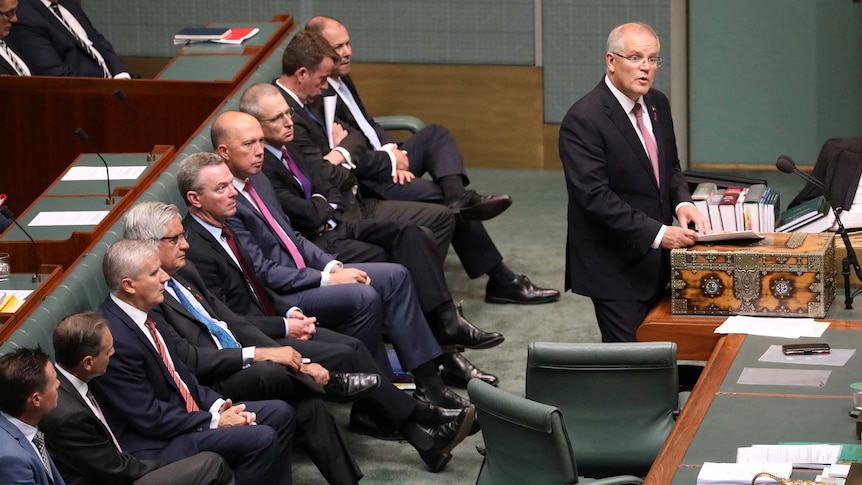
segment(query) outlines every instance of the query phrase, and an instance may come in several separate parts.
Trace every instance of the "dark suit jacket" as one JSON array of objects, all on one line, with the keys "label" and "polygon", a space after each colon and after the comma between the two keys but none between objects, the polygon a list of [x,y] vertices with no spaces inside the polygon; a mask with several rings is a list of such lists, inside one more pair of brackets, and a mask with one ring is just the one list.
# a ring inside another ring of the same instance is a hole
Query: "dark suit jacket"
[{"label": "dark suit jacket", "polygon": [[[305,198],[303,188],[286,165],[269,150],[265,150],[262,171],[270,181],[275,191],[281,208],[288,216],[295,229],[306,235],[317,234],[318,229],[330,219],[339,220],[344,209],[336,210],[331,204],[343,206],[344,202],[341,192],[333,186],[320,172],[317,168],[307,163],[302,155],[292,142],[285,147],[298,167],[311,183],[312,193],[320,194],[322,197]],[[355,201],[355,197],[349,200]]]},{"label": "dark suit jacket", "polygon": [[70,381],[58,371],[57,376],[60,382],[57,408],[42,418],[39,426],[45,432],[48,448],[68,485],[102,484],[129,484],[158,467],[157,461],[141,460],[118,450],[114,444],[109,432],[89,407]]},{"label": "dark suit jacket", "polygon": [[[191,413],[186,411],[184,400],[154,347],[126,313],[110,297],[101,305],[100,310],[107,320],[114,339],[115,354],[111,358],[106,374],[90,382],[91,388],[124,451],[133,454],[142,450],[160,450],[178,436],[208,429],[212,416],[207,410],[220,396],[210,389],[201,385],[183,362],[171,337],[170,328],[158,315],[151,314],[172,358],[175,369],[187,386],[201,410]],[[190,456],[197,453],[198,449],[186,449],[182,456]]]},{"label": "dark suit jacket", "polygon": [[[380,141],[384,145],[390,143],[396,143],[396,140],[380,125],[374,119],[368,112],[361,100],[356,87],[349,75],[341,77],[341,81],[349,90],[368,123],[372,126]],[[358,127],[359,125],[347,105],[339,98],[336,107],[336,117],[347,123],[351,126]]]},{"label": "dark suit jacket", "polygon": [[237,213],[226,222],[240,243],[248,252],[257,277],[262,284],[278,294],[289,294],[320,286],[321,270],[336,257],[326,253],[295,231],[287,217],[281,210],[273,188],[264,174],[258,173],[250,178],[257,192],[276,220],[285,231],[297,247],[307,267],[299,269],[296,265],[283,242],[270,227],[262,216],[241,193],[237,198]]},{"label": "dark suit jacket", "polygon": [[[0,463],[4,464],[0,468],[0,483],[25,483],[39,485],[52,485],[40,457],[24,434],[14,425],[4,417],[0,415]],[[53,485],[65,485],[64,479],[49,456],[49,460],[54,478]]]},{"label": "dark suit jacket", "polygon": [[[17,9],[18,20],[10,32],[9,37],[19,49],[20,54],[27,64],[33,75],[88,77],[103,77],[102,71],[98,64],[85,50],[61,21],[53,13],[38,0],[20,0]],[[66,8],[78,21],[85,30],[95,49],[101,54],[112,76],[128,70],[114,50],[111,44],[92,24],[78,3],[72,0],[59,0],[60,5]]]},{"label": "dark suit jacket", "polygon": [[[824,184],[827,190],[827,195],[831,202],[837,206],[849,210],[862,176],[862,138],[853,138],[847,139],[831,138],[824,143],[813,170],[811,176]],[[810,183],[806,183],[805,187],[800,192],[790,203],[788,207],[792,207],[823,194],[821,189]]]},{"label": "dark suit jacket", "polygon": [[650,90],[644,98],[652,120],[660,162],[660,189],[656,184],[651,163],[631,121],[602,79],[599,85],[573,105],[563,120],[560,131],[559,148],[565,172],[569,197],[565,287],[583,295],[604,299],[648,300],[658,294],[669,279],[669,251],[650,248],[662,224],[670,225],[673,221],[675,205],[692,199],[680,169],[668,98],[656,90]]},{"label": "dark suit jacket", "polygon": [[[241,269],[207,230],[191,216],[187,214],[183,221],[189,244],[187,251],[187,260],[192,261],[201,279],[211,295],[224,304],[227,310],[244,317],[272,339],[284,338],[284,322],[281,316],[266,316],[254,296],[246,282]],[[276,294],[264,287],[277,315],[284,315],[289,308],[278,299]],[[246,261],[252,261],[244,248],[238,244],[241,253]],[[225,310],[218,310],[220,315]]]},{"label": "dark suit jacket", "polygon": [[[362,132],[355,129],[351,130],[348,125],[336,117],[334,120],[350,131],[347,136],[338,146],[348,151],[356,167],[353,171],[343,167],[337,167],[322,158],[331,150],[326,133],[288,93],[279,87],[288,105],[296,111],[294,118],[294,138],[293,142],[309,164],[324,164],[327,176],[334,186],[342,189],[356,184],[357,179],[391,180],[391,161],[387,154],[369,149],[368,141]],[[318,119],[324,121],[323,97],[308,106]],[[333,91],[324,91],[323,96],[337,96]]]}]

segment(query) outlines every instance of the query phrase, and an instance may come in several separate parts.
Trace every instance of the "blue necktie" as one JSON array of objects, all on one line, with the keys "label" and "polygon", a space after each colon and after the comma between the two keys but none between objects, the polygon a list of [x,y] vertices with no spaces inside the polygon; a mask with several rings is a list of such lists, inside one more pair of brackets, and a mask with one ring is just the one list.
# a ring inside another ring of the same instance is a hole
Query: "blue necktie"
[{"label": "blue necktie", "polygon": [[324,125],[319,119],[312,111],[307,104],[303,107],[305,111],[309,116],[318,126],[324,134],[325,136],[326,134],[326,130]]},{"label": "blue necktie", "polygon": [[167,283],[174,291],[181,304],[198,320],[206,325],[209,331],[219,342],[222,348],[240,348],[239,344],[231,334],[220,326],[210,317],[201,313],[188,299],[175,280],[171,279]]}]

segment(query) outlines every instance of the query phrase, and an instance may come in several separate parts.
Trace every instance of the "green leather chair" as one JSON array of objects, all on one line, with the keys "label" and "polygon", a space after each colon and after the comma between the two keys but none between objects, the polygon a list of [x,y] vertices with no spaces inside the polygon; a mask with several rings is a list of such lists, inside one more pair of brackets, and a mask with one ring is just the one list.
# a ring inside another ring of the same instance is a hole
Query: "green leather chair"
[{"label": "green leather chair", "polygon": [[375,117],[375,121],[380,124],[383,129],[388,131],[403,130],[409,131],[414,134],[426,126],[420,118],[408,115],[389,115],[387,116],[383,116]]},{"label": "green leather chair", "polygon": [[468,384],[468,391],[471,401],[477,408],[478,418],[481,422],[485,446],[485,458],[477,480],[477,485],[532,485],[589,483],[593,485],[640,484],[642,479],[632,476],[609,477],[598,480],[578,478],[578,469],[562,414],[557,408],[508,393],[477,379],[472,379]]},{"label": "green leather chair", "polygon": [[570,440],[582,474],[589,477],[602,477],[621,474],[646,475],[674,424],[680,405],[675,343],[667,342],[603,343],[536,343],[529,344],[526,374],[526,398],[560,408],[569,427],[576,432]]}]

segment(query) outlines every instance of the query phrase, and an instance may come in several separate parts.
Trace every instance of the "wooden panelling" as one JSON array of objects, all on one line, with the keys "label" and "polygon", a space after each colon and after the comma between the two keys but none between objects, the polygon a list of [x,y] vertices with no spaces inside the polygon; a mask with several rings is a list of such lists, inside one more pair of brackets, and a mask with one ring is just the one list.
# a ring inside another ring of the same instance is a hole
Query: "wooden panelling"
[{"label": "wooden panelling", "polygon": [[419,117],[427,124],[442,124],[452,131],[464,156],[466,165],[474,167],[513,168],[544,168],[546,163],[542,103],[542,71],[540,67],[406,64],[354,64],[352,74],[367,109],[374,115],[407,114]]}]

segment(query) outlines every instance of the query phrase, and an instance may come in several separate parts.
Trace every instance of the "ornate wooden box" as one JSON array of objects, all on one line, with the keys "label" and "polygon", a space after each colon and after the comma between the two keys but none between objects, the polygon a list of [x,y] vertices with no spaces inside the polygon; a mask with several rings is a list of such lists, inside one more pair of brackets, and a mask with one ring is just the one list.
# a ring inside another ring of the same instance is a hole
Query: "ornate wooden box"
[{"label": "ornate wooden box", "polygon": [[764,239],[748,244],[708,243],[671,251],[672,314],[713,315],[735,315],[824,317],[834,298],[835,282],[835,252],[834,233],[809,234],[805,233],[768,233]]}]

